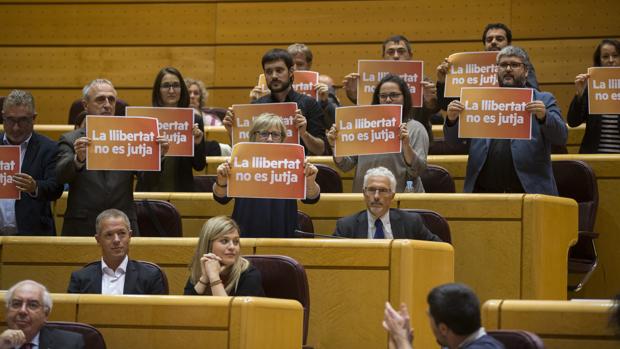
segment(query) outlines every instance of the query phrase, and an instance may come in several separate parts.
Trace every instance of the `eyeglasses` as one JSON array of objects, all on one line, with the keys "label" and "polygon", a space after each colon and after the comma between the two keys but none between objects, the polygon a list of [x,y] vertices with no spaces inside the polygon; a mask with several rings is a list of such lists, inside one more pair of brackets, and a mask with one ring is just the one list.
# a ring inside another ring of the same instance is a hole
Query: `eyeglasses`
[{"label": "eyeglasses", "polygon": [[369,195],[373,195],[377,194],[380,196],[386,196],[390,194],[391,194],[391,189],[387,188],[380,188],[370,187],[366,187],[363,189],[365,194]]},{"label": "eyeglasses", "polygon": [[392,100],[394,100],[401,97],[402,95],[402,93],[398,93],[394,92],[393,93],[385,94],[379,94],[380,101],[381,100],[387,100],[388,98],[388,97]]},{"label": "eyeglasses", "polygon": [[32,123],[33,119],[32,117],[5,117],[7,116],[3,117],[4,123],[8,125],[13,125],[17,124],[21,127],[27,126],[28,125]]},{"label": "eyeglasses", "polygon": [[[29,310],[34,311],[39,310],[42,306],[43,305],[39,302],[34,300],[30,300],[26,302],[26,308]],[[9,305],[11,309],[16,310],[20,309],[23,307],[24,301],[17,299],[13,299],[15,300],[11,300]]]},{"label": "eyeglasses", "polygon": [[179,83],[171,83],[173,84],[167,83],[165,83],[161,85],[161,89],[164,90],[168,90],[171,88],[175,90],[180,90],[181,88],[181,84]]},{"label": "eyeglasses", "polygon": [[499,64],[498,65],[499,69],[502,70],[507,70],[508,67],[510,67],[512,71],[523,67],[526,65],[524,63],[512,62],[504,62]]},{"label": "eyeglasses", "polygon": [[280,140],[282,137],[281,133],[277,132],[261,131],[257,131],[254,133],[260,137],[260,138],[267,139],[268,139],[270,135],[272,139],[275,140]]}]

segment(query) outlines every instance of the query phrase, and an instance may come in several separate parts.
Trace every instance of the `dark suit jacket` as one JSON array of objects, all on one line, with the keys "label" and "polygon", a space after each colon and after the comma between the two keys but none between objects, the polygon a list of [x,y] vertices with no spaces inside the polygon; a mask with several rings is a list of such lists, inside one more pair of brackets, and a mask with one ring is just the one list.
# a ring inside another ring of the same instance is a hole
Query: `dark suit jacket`
[{"label": "dark suit jacket", "polygon": [[134,171],[91,171],[84,168],[78,171],[74,162],[75,154],[73,144],[76,139],[85,136],[85,129],[79,129],[62,135],[59,141],[59,158],[57,166],[57,175],[59,183],[69,183],[69,193],[62,231],[62,235],[93,236],[95,232],[95,221],[98,214],[107,209],[114,208],[121,210],[129,217],[133,236],[139,236],[136,212],[133,199],[133,187]]},{"label": "dark suit jacket", "polygon": [[57,329],[48,328],[44,326],[40,329],[39,345],[39,349],[84,349],[85,345],[83,337],[81,334]]},{"label": "dark suit jacket", "polygon": [[[407,212],[396,209],[390,209],[389,213],[391,229],[394,239],[409,239],[434,241],[443,242],[440,238],[428,230],[424,224],[422,218],[419,214],[412,212]],[[341,218],[337,221],[334,235],[350,238],[364,239],[368,239],[368,220],[367,211],[365,210],[353,215]]]},{"label": "dark suit jacket", "polygon": [[[166,294],[162,273],[156,268],[151,265],[129,259],[127,266],[123,294]],[[101,294],[102,274],[101,265],[101,261],[88,264],[80,270],[73,272],[71,278],[67,293],[97,294]]]},{"label": "dark suit jacket", "polygon": [[[37,197],[33,197],[26,193],[21,192],[21,199],[15,201],[15,210],[17,226],[18,231],[17,235],[56,235],[55,225],[51,210],[50,202],[56,200],[62,195],[63,187],[56,177],[56,161],[58,152],[58,148],[55,142],[44,136],[33,132],[22,163],[21,172],[28,174],[36,180],[38,188],[38,193]],[[3,139],[5,133],[0,133],[0,139]]]}]

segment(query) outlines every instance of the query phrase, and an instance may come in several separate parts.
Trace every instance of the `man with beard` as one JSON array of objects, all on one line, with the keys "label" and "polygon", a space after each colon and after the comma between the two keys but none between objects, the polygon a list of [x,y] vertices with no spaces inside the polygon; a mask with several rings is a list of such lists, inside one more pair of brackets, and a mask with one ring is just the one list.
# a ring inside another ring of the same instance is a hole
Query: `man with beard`
[{"label": "man with beard", "polygon": [[384,167],[376,167],[368,170],[364,177],[363,191],[367,209],[349,216],[341,218],[337,221],[334,235],[348,238],[369,239],[410,239],[443,242],[440,238],[427,229],[420,215],[414,212],[409,212],[398,209],[390,209],[391,204],[395,196],[396,186],[396,179],[391,171]]},{"label": "man with beard", "polygon": [[[483,32],[482,41],[486,51],[500,51],[505,47],[511,45],[512,39],[512,32],[504,23],[491,23],[486,26]],[[449,63],[447,58],[444,58],[444,60],[437,68],[437,90],[438,102],[443,110],[447,110],[447,105],[455,98],[444,98],[445,84],[445,78],[449,68]],[[534,68],[529,59],[526,52],[528,73],[526,86],[538,90],[539,88]]]},{"label": "man with beard", "polygon": [[[531,140],[491,139],[469,139],[469,154],[464,188],[464,192],[493,193],[536,193],[552,195],[559,195],[553,175],[550,156],[552,145],[565,145],[567,137],[567,127],[563,120],[555,98],[551,93],[534,90],[533,101],[526,104],[526,110],[535,116],[531,124]],[[528,59],[524,51],[518,47],[508,46],[499,52],[497,59],[499,86],[504,87],[526,87]],[[465,106],[457,99],[448,104],[446,122],[444,126],[444,136],[448,142],[458,142],[458,128],[459,116]]]},{"label": "man with beard", "polygon": [[[296,102],[298,107],[294,120],[294,124],[299,130],[300,139],[307,155],[322,155],[325,151],[325,127],[323,124],[323,112],[317,101],[306,95],[295,92],[292,87],[293,79],[293,58],[286,50],[280,49],[273,49],[265,53],[262,59],[262,65],[267,84],[271,93],[252,102],[260,104],[269,103]],[[230,129],[233,125],[234,115],[232,108],[229,108],[223,121],[224,126],[227,128],[229,134],[231,133]]]}]

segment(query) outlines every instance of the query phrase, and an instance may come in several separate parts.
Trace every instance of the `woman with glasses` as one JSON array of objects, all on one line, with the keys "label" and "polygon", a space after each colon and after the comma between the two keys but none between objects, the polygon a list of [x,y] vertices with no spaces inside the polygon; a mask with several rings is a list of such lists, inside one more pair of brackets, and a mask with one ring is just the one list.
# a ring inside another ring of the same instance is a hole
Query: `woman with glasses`
[{"label": "woman with glasses", "polygon": [[[586,121],[586,128],[580,149],[580,153],[620,153],[620,130],[619,115],[593,115],[589,114],[588,106],[589,104],[587,82],[589,74],[578,74],[575,79],[576,93],[570,105],[567,117],[568,124],[572,127],[577,127]],[[620,67],[620,41],[613,39],[604,39],[598,45],[595,50],[593,59],[595,67]]]},{"label": "woman with glasses", "polygon": [[[402,123],[400,127],[400,137],[402,144],[402,153],[396,153],[339,157],[333,157],[335,163],[343,171],[348,171],[355,168],[352,192],[362,192],[364,175],[368,169],[382,166],[390,170],[395,176],[397,181],[396,192],[404,192],[407,181],[413,181],[413,191],[419,193],[425,192],[419,175],[427,168],[427,155],[429,147],[429,138],[423,124],[410,117],[411,113],[411,97],[407,83],[397,75],[387,75],[379,82],[373,94],[372,104],[402,104]],[[327,133],[328,141],[333,150],[338,131],[335,123]]]},{"label": "woman with glasses", "polygon": [[[297,222],[297,200],[291,199],[236,198],[235,202],[232,217],[240,225],[240,233],[242,237],[251,237],[256,238],[261,237],[282,238],[295,237],[295,231],[298,227]],[[283,143],[286,136],[286,128],[280,117],[269,113],[264,113],[254,119],[249,134],[250,142],[275,143]],[[227,192],[228,178],[230,174],[230,158],[217,167],[217,179],[213,187],[214,200],[221,204],[227,204],[232,198],[226,196]],[[320,188],[316,182],[317,168],[308,161],[304,162],[306,182],[306,199],[301,201],[307,204],[312,204],[318,202],[320,195]],[[229,113],[224,120],[224,125],[232,125],[233,121]]]},{"label": "woman with glasses", "polygon": [[[204,126],[202,118],[199,114],[194,114],[193,134],[194,138],[194,157],[165,157],[162,162],[161,172],[144,172],[140,173],[136,187],[136,191],[157,192],[194,192],[193,175],[192,169],[200,171],[206,167],[205,144],[203,132]],[[189,92],[181,74],[176,68],[167,67],[160,70],[155,80],[152,95],[152,106],[157,107],[171,107],[188,108],[190,103]]]},{"label": "woman with glasses", "polygon": [[218,216],[210,219],[203,225],[199,237],[198,244],[190,265],[190,276],[184,290],[184,295],[242,296],[264,296],[260,272],[244,258],[240,256],[240,242],[239,227],[235,221],[225,216]]}]

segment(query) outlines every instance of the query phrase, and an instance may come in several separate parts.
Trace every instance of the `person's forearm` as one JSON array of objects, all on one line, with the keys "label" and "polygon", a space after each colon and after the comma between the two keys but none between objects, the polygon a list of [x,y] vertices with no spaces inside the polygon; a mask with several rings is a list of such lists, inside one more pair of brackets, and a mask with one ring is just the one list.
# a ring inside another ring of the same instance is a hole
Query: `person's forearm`
[{"label": "person's forearm", "polygon": [[325,149],[325,145],[322,139],[315,137],[306,131],[305,133],[301,138],[306,146],[308,150],[308,152],[312,155],[321,155],[324,153]]}]

